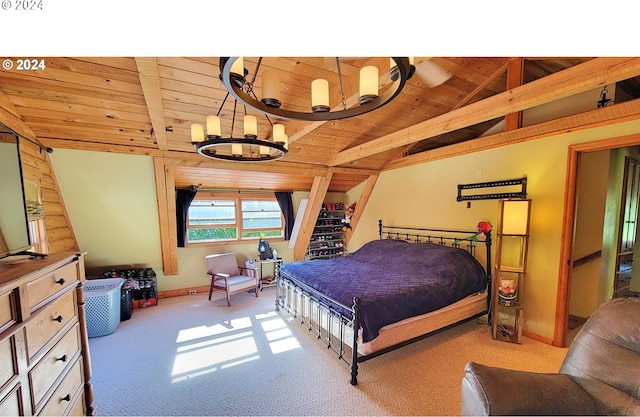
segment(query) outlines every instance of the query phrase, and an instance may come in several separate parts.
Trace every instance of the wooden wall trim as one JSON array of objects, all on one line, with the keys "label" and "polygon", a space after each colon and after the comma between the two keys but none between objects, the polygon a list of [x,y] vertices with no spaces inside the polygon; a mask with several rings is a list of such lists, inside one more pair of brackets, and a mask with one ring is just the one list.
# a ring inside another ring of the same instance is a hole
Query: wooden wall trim
[{"label": "wooden wall trim", "polygon": [[325,176],[315,176],[310,193],[308,203],[301,224],[300,229],[294,247],[293,256],[294,260],[303,260],[312,234],[316,224],[317,218],[325,198],[333,174],[330,170]]},{"label": "wooden wall trim", "polygon": [[165,167],[164,162],[164,158],[154,158],[154,168],[158,210],[161,252],[164,275],[178,275],[177,245],[175,209],[175,194],[173,176],[173,167]]},{"label": "wooden wall trim", "polygon": [[566,343],[570,290],[571,256],[575,218],[578,162],[580,153],[640,145],[640,134],[633,134],[574,145],[569,146],[567,158],[567,167],[565,183],[564,208],[562,224],[560,253],[561,253],[558,278],[553,346],[564,347]]},{"label": "wooden wall trim", "polygon": [[[524,58],[520,58],[516,59],[512,59],[507,65],[507,91],[522,85],[524,81]],[[522,127],[522,111],[516,111],[518,112],[510,113],[505,115],[505,131],[509,131],[518,129]]]},{"label": "wooden wall trim", "polygon": [[363,190],[361,195],[356,204],[356,208],[351,220],[351,231],[347,231],[345,239],[345,244],[348,247],[349,242],[354,233],[360,219],[377,181],[379,175],[370,175],[367,179]]},{"label": "wooden wall trim", "polygon": [[164,112],[158,70],[157,59],[153,57],[136,57],[135,59],[146,104],[150,117],[154,135],[159,149],[164,150],[168,150],[168,142],[164,117]]}]

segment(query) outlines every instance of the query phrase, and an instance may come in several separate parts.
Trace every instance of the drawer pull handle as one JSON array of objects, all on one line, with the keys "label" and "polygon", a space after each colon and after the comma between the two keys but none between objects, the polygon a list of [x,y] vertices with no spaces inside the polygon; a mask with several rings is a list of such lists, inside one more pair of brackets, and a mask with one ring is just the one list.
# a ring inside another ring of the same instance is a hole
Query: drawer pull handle
[{"label": "drawer pull handle", "polygon": [[67,402],[71,400],[70,394],[68,394],[60,399],[63,401],[67,401]]},{"label": "drawer pull handle", "polygon": [[55,281],[55,283],[62,285],[64,285],[65,281],[63,278],[58,279],[60,280]]},{"label": "drawer pull handle", "polygon": [[67,356],[66,354],[61,357],[56,359],[56,361],[60,361],[65,362],[67,361]]},{"label": "drawer pull handle", "polygon": [[61,323],[63,319],[64,318],[60,315],[56,317],[53,320],[58,322]]}]

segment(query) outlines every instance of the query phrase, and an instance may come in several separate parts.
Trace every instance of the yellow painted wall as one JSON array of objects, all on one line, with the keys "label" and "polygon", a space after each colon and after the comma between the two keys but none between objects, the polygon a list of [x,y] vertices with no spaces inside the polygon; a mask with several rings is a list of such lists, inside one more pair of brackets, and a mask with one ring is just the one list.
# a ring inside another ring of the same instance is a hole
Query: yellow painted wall
[{"label": "yellow painted wall", "polygon": [[[87,252],[85,262],[89,277],[94,277],[107,266],[135,265],[153,268],[157,275],[159,291],[205,286],[209,285],[210,279],[206,272],[204,257],[209,254],[231,251],[236,252],[239,263],[244,263],[248,259],[258,257],[257,243],[216,246],[195,246],[178,249],[179,275],[165,276],[162,271],[158,209],[157,205],[152,157],[61,149],[56,149],[50,156],[72,224],[80,249]],[[292,250],[288,248],[288,242],[269,242],[284,262],[291,262],[293,258]],[[308,198],[309,192],[295,192],[292,197],[295,215],[301,198]],[[327,193],[327,202],[342,201],[343,193]],[[265,269],[265,274],[272,272]]]},{"label": "yellow painted wall", "polygon": [[[603,232],[607,193],[609,185],[609,163],[611,151],[606,150],[584,153],[581,157],[579,163],[578,186],[576,192],[577,199],[576,224],[572,256],[572,261],[576,260],[603,249]],[[599,292],[593,290],[600,287],[601,277],[600,269],[601,262],[589,262],[572,268],[569,309],[569,314],[586,318],[590,316],[600,303]]]},{"label": "yellow painted wall", "polygon": [[[377,238],[377,223],[379,218],[388,224],[449,228],[475,229],[478,221],[487,220],[496,225],[497,205],[496,200],[473,201],[470,209],[466,207],[466,202],[456,202],[458,184],[517,178],[524,176],[528,178],[527,192],[532,201],[530,240],[525,307],[525,330],[544,338],[553,339],[558,280],[568,147],[573,144],[627,135],[640,132],[640,120],[620,124],[554,136],[544,139],[526,142],[382,173],[375,187],[348,248],[351,252],[372,239]],[[476,178],[477,170],[482,170],[482,178]],[[353,199],[358,189],[347,195]]]},{"label": "yellow painted wall", "polygon": [[[457,184],[515,178],[527,176],[529,197],[533,199],[528,282],[526,288],[526,330],[545,338],[552,338],[555,312],[567,150],[571,144],[640,132],[640,120],[537,140],[382,173],[373,191],[348,248],[352,252],[368,241],[377,238],[377,220],[384,219],[386,223],[474,229],[479,220],[488,220],[496,224],[497,204],[494,200],[473,201],[470,209],[465,204],[456,202]],[[206,254],[232,250],[238,253],[241,260],[258,255],[255,244],[178,249],[179,275],[166,277],[162,275],[153,164],[151,157],[57,149],[50,156],[81,249],[87,251],[87,266],[144,263],[156,270],[160,291],[208,285],[209,281],[205,273],[204,258]],[[271,244],[286,261],[291,261],[291,252],[286,241]],[[355,202],[363,189],[360,185],[346,194],[345,205]],[[298,201],[309,193],[294,193],[294,206],[297,211]],[[481,178],[475,177],[478,170],[482,172]]]}]

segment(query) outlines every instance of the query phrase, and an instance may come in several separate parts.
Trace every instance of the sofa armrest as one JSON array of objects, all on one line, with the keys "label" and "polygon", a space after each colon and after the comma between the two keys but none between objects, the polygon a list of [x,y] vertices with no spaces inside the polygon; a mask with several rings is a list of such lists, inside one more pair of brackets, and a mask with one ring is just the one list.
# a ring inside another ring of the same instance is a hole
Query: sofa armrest
[{"label": "sofa armrest", "polygon": [[461,389],[462,401],[461,415],[465,416],[476,415],[593,415],[597,412],[590,396],[576,383],[568,376],[563,374],[537,373],[491,367],[471,362],[466,365]]},{"label": "sofa armrest", "polygon": [[220,279],[224,279],[226,280],[230,278],[230,275],[225,273],[215,273],[214,278],[214,280]]}]

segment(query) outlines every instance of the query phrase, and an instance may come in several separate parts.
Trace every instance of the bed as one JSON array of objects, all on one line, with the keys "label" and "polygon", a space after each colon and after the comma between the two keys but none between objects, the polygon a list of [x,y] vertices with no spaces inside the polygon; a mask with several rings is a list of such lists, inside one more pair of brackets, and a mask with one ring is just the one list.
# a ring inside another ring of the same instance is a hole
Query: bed
[{"label": "bed", "polygon": [[[450,230],[388,226],[379,221],[379,239],[367,243],[354,252],[339,258],[299,261],[281,265],[276,278],[276,310],[286,312],[299,321],[342,360],[350,366],[350,384],[357,385],[358,364],[453,326],[489,313],[491,286],[491,234],[476,231]],[[478,246],[483,246],[487,250],[478,251]]]}]

